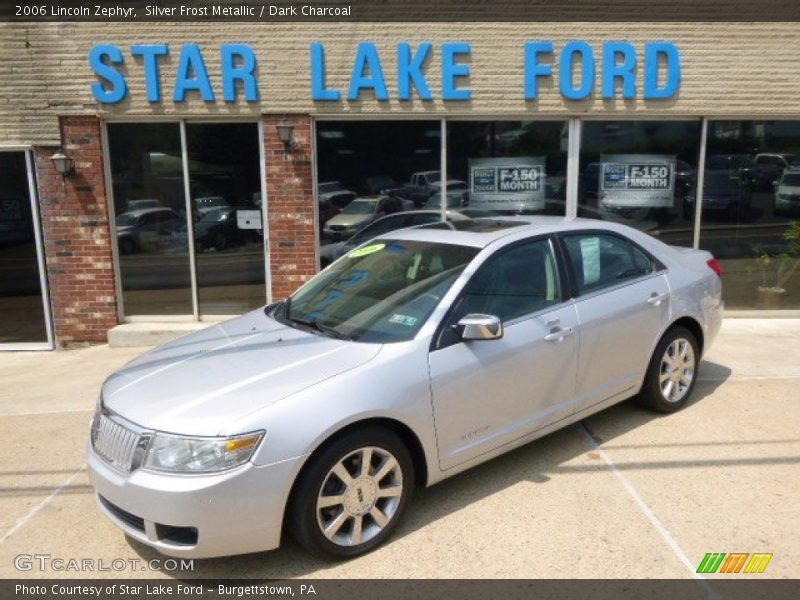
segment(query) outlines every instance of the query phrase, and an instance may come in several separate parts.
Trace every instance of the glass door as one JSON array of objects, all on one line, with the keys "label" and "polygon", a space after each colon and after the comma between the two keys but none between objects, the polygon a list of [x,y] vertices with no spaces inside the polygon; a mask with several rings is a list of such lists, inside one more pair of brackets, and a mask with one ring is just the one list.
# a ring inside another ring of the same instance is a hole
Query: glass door
[{"label": "glass door", "polygon": [[0,148],[0,349],[52,349],[52,335],[38,215],[35,199],[32,163],[30,153],[23,150],[4,151]]},{"label": "glass door", "polygon": [[162,319],[211,317],[240,314],[266,303],[266,269],[263,218],[261,147],[258,124],[253,122],[225,123],[178,122],[108,123],[107,128],[115,227],[124,316]]}]

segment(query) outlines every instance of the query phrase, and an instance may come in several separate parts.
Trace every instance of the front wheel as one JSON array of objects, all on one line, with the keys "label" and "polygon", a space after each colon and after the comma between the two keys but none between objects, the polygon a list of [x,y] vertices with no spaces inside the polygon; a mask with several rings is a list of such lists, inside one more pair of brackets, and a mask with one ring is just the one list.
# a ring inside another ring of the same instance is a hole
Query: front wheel
[{"label": "front wheel", "polygon": [[401,439],[391,431],[379,428],[367,428],[363,430],[350,432],[327,446],[312,460],[307,471],[303,474],[293,495],[288,526],[293,536],[303,546],[310,551],[336,558],[350,558],[369,552],[384,542],[395,528],[400,520],[411,497],[414,483],[414,466],[408,450]]},{"label": "front wheel", "polygon": [[656,348],[648,368],[639,398],[641,404],[657,412],[668,413],[674,412],[685,406],[694,388],[700,356],[696,338],[690,330],[684,327],[674,327],[663,336]]}]

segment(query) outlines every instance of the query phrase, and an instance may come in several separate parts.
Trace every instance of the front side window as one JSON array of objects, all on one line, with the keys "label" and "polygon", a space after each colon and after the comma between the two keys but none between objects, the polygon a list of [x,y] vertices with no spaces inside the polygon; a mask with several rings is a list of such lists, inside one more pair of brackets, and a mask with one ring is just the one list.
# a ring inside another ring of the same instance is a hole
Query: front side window
[{"label": "front side window", "polygon": [[285,324],[336,337],[362,342],[383,343],[406,341],[412,339],[426,321],[440,300],[479,250],[473,247],[418,241],[380,240],[357,249],[321,273],[287,300],[274,314],[275,318]]},{"label": "front side window", "polygon": [[653,260],[632,243],[614,235],[593,233],[566,235],[564,240],[577,293],[581,295],[606,288],[612,287],[648,274],[655,271],[655,264]]},{"label": "front side window", "polygon": [[463,293],[455,312],[457,318],[472,313],[490,314],[498,317],[505,322],[527,314],[533,313],[560,302],[560,293],[558,284],[556,264],[548,240],[539,240],[515,246],[510,249],[500,251],[488,259],[468,284]]}]

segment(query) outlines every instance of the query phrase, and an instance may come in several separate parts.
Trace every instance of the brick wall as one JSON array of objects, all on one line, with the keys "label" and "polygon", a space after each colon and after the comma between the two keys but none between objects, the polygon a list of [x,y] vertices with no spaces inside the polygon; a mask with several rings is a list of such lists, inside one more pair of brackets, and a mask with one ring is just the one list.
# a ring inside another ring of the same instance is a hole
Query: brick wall
[{"label": "brick wall", "polygon": [[38,146],[34,151],[48,277],[56,340],[59,345],[76,342],[106,342],[106,331],[118,323],[102,155],[100,122],[97,117],[76,116],[60,118],[63,151],[75,160],[75,173],[65,179],[56,171],[50,158],[59,148]]},{"label": "brick wall", "polygon": [[316,242],[315,211],[313,198],[312,145],[311,118],[307,115],[286,115],[287,119],[293,124],[293,147],[287,152],[279,138],[276,126],[284,115],[263,115],[265,146],[267,205],[269,229],[269,248],[272,278],[271,286],[273,300],[282,300],[316,273]]}]

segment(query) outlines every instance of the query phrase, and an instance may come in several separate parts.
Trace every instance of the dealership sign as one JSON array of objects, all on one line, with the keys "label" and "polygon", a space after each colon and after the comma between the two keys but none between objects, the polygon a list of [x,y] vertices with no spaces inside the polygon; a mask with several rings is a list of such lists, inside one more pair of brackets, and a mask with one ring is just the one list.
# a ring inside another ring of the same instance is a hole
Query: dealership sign
[{"label": "dealership sign", "polygon": [[[148,103],[164,102],[163,84],[171,84],[169,98],[176,103],[183,103],[190,93],[207,102],[236,102],[240,98],[249,103],[259,102],[257,55],[248,44],[221,44],[216,51],[202,50],[198,44],[183,44],[176,48],[163,44],[135,44],[127,48],[111,44],[98,44],[91,48],[88,57],[90,67],[98,79],[90,85],[95,99],[104,104],[115,104],[124,100],[128,93],[127,77],[132,77],[129,63],[141,64]],[[620,88],[622,99],[635,98],[640,88],[642,98],[649,100],[673,98],[679,90],[681,75],[680,53],[671,41],[645,41],[641,56],[630,42],[609,41],[596,48],[584,41],[571,41],[557,49],[551,41],[528,41],[520,49],[524,82],[520,93],[526,101],[538,101],[542,81],[554,78],[554,69],[558,70],[557,87],[564,100],[579,101],[590,98],[598,88],[603,99],[613,99]],[[436,92],[443,101],[468,101],[473,98],[470,86],[472,49],[468,42],[445,42],[435,48],[430,42],[423,42],[414,47],[405,42],[398,43],[390,56],[381,55],[375,43],[362,41],[356,45],[348,84],[340,89],[326,81],[325,46],[320,42],[312,42],[309,47],[309,74],[311,99],[316,102],[358,101],[369,97],[383,103],[391,99],[390,86],[397,101],[409,101],[413,95],[423,101],[434,101]],[[162,81],[161,65],[174,55],[178,56],[174,79],[169,82]],[[208,60],[219,61],[220,81],[213,81],[206,66]],[[387,80],[385,62],[393,61],[396,78],[392,87]],[[433,61],[439,62],[439,80],[432,82],[428,69]]]},{"label": "dealership sign", "polygon": [[514,157],[512,158],[478,158],[469,160],[470,186],[470,207],[503,210],[537,210],[545,207],[545,164],[544,157]]},{"label": "dealership sign", "polygon": [[635,154],[637,155],[602,155],[599,182],[599,197],[603,205],[630,207],[672,207],[674,204],[675,156]]}]

